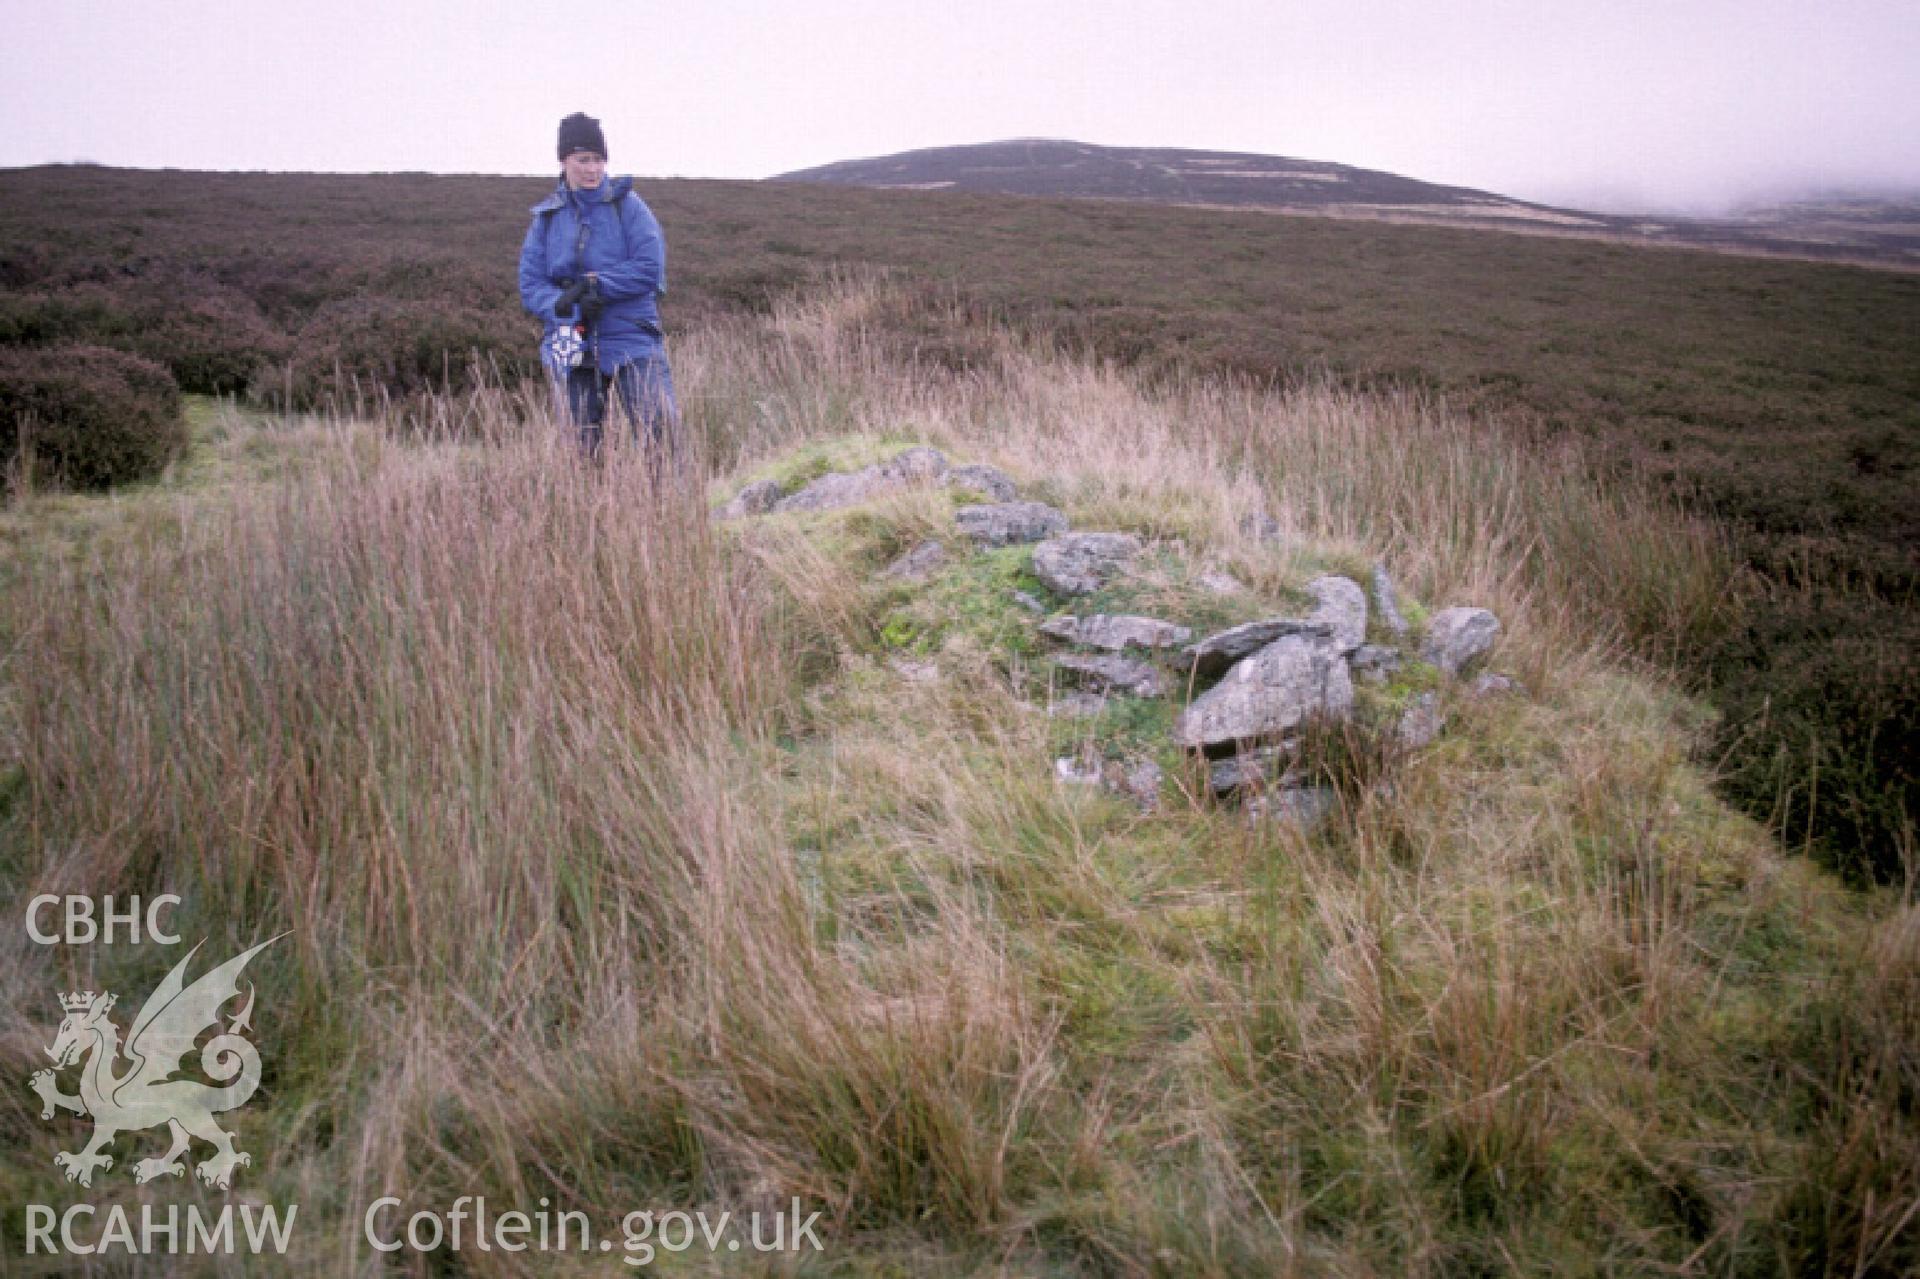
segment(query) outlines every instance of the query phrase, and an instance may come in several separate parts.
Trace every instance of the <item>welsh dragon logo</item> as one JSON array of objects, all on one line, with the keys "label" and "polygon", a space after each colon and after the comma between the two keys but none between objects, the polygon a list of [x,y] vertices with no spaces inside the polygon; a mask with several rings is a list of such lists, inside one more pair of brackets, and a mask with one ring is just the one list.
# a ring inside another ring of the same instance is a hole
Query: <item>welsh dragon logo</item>
[{"label": "welsh dragon logo", "polygon": [[[91,1187],[94,1170],[112,1168],[113,1158],[105,1152],[118,1134],[167,1125],[172,1145],[162,1156],[140,1160],[134,1167],[135,1181],[144,1183],[162,1175],[182,1176],[186,1168],[181,1158],[195,1136],[217,1148],[214,1157],[198,1162],[195,1173],[211,1187],[228,1188],[236,1166],[251,1164],[251,1156],[234,1148],[232,1136],[215,1123],[212,1115],[242,1106],[256,1091],[262,1073],[258,1049],[239,1032],[249,1029],[255,995],[250,984],[246,1001],[224,1029],[199,1050],[200,1069],[222,1087],[174,1077],[202,1032],[219,1024],[221,1007],[240,994],[236,980],[247,963],[278,936],[251,948],[187,985],[184,975],[198,944],[162,980],[131,1023],[123,1053],[119,1031],[107,1014],[118,998],[112,993],[76,992],[59,997],[66,1015],[48,1052],[57,1065],[33,1073],[28,1084],[43,1101],[43,1120],[64,1109],[94,1119],[94,1135],[82,1151],[53,1156],[68,1180]],[[55,1074],[77,1063],[81,1065],[78,1096],[59,1092]]]}]

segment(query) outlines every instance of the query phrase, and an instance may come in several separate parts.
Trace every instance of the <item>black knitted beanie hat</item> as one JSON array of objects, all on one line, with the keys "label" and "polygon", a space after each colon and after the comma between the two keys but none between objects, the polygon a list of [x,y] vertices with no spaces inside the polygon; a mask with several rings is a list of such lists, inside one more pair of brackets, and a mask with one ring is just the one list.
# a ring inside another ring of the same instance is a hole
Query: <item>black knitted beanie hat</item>
[{"label": "black knitted beanie hat", "polygon": [[564,118],[560,123],[558,134],[558,156],[563,162],[569,154],[578,151],[589,151],[599,155],[604,159],[608,157],[606,142],[599,121],[582,113],[574,113]]}]

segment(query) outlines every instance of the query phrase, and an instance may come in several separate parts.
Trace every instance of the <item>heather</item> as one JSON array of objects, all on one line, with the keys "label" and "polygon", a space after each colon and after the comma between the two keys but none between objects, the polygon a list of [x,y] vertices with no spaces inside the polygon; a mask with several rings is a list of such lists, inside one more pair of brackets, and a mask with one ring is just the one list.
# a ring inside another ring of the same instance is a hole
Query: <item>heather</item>
[{"label": "heather", "polygon": [[178,387],[166,368],[119,351],[80,343],[63,343],[40,347],[0,348],[0,459],[18,484],[51,483],[95,490],[150,477],[178,456],[188,444]]},{"label": "heather", "polygon": [[[553,1259],[501,1253],[383,1259],[361,1243],[357,1213],[374,1194],[555,1203],[606,1218],[640,1204],[743,1209],[796,1195],[827,1210],[827,1251],[801,1272],[953,1274],[1910,1273],[1920,1166],[1911,1119],[1920,941],[1910,893],[1852,890],[1715,797],[1702,758],[1713,712],[1620,640],[1623,615],[1670,647],[1719,625],[1744,567],[1716,527],[1637,487],[1596,481],[1578,454],[1518,448],[1495,423],[1420,397],[1198,377],[1151,379],[933,311],[974,353],[967,373],[902,355],[890,317],[915,298],[856,284],[689,333],[673,351],[709,486],[662,490],[628,449],[583,468],[537,397],[495,386],[419,420],[265,414],[196,400],[195,463],[108,499],[31,491],[0,515],[15,567],[0,591],[6,761],[0,868],[8,899],[84,886],[182,893],[181,931],[224,947],[292,930],[260,963],[259,1034],[275,1073],[238,1119],[247,1196],[303,1205],[295,1274],[450,1265],[480,1273],[547,1273]],[[1518,696],[1456,704],[1448,735],[1424,753],[1372,760],[1315,745],[1344,802],[1318,830],[1251,820],[1176,772],[1153,807],[1058,781],[1040,646],[1010,643],[1003,588],[1029,580],[1018,547],[964,559],[921,591],[875,576],[902,548],[953,535],[956,495],[919,489],[836,511],[713,521],[708,508],[758,477],[793,485],[926,446],[997,467],[1089,528],[1113,528],[1280,601],[1313,575],[1391,563],[1414,616],[1455,601],[1493,608]],[[54,990],[17,932],[5,939],[3,1068],[22,1079],[43,1056]],[[63,1195],[50,1154],[72,1143],[19,1092],[0,1112],[8,1204]],[[142,991],[171,957],[115,946],[60,982]]]},{"label": "heather", "polygon": [[[771,184],[653,181],[641,186],[668,228],[672,250],[668,322],[684,334],[771,306],[850,267],[892,272],[908,299],[875,319],[890,350],[963,371],[981,361],[978,331],[1004,327],[1160,382],[1191,373],[1420,392],[1499,423],[1507,438],[1544,451],[1575,444],[1592,473],[1656,487],[1721,522],[1746,566],[1738,618],[1672,646],[1667,601],[1651,597],[1621,619],[1623,644],[1677,669],[1724,714],[1714,734],[1724,793],[1830,863],[1862,877],[1898,878],[1912,846],[1920,627],[1912,600],[1920,511],[1911,498],[1920,395],[1920,277],[1888,271],[1428,227],[1379,225],[1251,213]],[[547,189],[545,179],[130,173],[82,167],[11,172],[0,183],[0,282],[70,314],[104,291],[125,314],[147,279],[187,279],[174,348],[187,349],[188,299],[206,296],[271,326],[247,382],[254,401],[312,408],[461,389],[485,372],[511,379],[530,371],[531,322],[519,313],[511,276],[527,208]]]}]

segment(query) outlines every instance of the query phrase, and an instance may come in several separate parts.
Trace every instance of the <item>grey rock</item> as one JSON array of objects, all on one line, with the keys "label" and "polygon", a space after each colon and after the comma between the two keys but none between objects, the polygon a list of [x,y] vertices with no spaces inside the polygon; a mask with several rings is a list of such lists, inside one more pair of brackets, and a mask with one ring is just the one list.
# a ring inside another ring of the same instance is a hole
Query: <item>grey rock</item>
[{"label": "grey rock", "polygon": [[1032,502],[1007,503],[962,507],[956,514],[956,522],[964,533],[982,546],[999,547],[1038,541],[1067,531],[1068,521],[1065,515],[1052,507]]},{"label": "grey rock", "polygon": [[1245,789],[1262,789],[1285,779],[1297,749],[1297,742],[1285,741],[1277,746],[1256,748],[1210,763],[1208,773],[1210,790],[1217,795],[1224,795]]},{"label": "grey rock", "polygon": [[879,491],[880,486],[875,467],[853,473],[831,473],[818,477],[799,491],[778,501],[772,509],[779,513],[823,511],[849,506],[867,500]]},{"label": "grey rock", "polygon": [[1388,646],[1374,645],[1362,645],[1349,655],[1349,665],[1354,676],[1369,684],[1384,684],[1405,664],[1405,655],[1399,650]]},{"label": "grey rock", "polygon": [[1343,654],[1352,652],[1364,642],[1367,620],[1367,605],[1365,592],[1358,584],[1345,577],[1325,575],[1308,582],[1305,589],[1314,596],[1317,606],[1309,620],[1322,623],[1330,627],[1334,640]]},{"label": "grey rock", "polygon": [[1197,580],[1199,586],[1210,593],[1218,595],[1232,595],[1246,591],[1245,585],[1231,575],[1222,571],[1208,571],[1201,574]]},{"label": "grey rock", "polygon": [[1108,700],[1104,695],[1075,689],[1052,701],[1047,710],[1048,716],[1064,718],[1080,719],[1096,717],[1104,711]]},{"label": "grey rock", "polygon": [[873,465],[856,472],[834,472],[819,477],[797,492],[778,501],[772,509],[777,512],[805,512],[837,509],[871,500],[883,494],[942,478],[948,471],[948,460],[937,450],[923,445],[909,449],[886,462]]},{"label": "grey rock", "polygon": [[1056,759],[1054,771],[1056,779],[1069,785],[1098,786],[1133,800],[1144,809],[1156,806],[1164,773],[1152,760],[1140,759],[1127,763],[1108,761],[1084,754],[1079,756],[1063,756]]},{"label": "grey rock", "polygon": [[1482,672],[1471,681],[1468,688],[1468,695],[1476,699],[1491,697],[1516,695],[1521,691],[1517,681],[1507,675],[1491,672]]},{"label": "grey rock", "polygon": [[1103,768],[1098,760],[1089,761],[1070,756],[1062,756],[1055,760],[1055,778],[1062,782],[1078,785],[1099,785],[1103,779]]},{"label": "grey rock", "polygon": [[1033,565],[1036,574],[1049,589],[1060,595],[1086,594],[1099,589],[1141,551],[1141,542],[1129,534],[1094,532],[1065,534],[1042,541],[1034,548]]},{"label": "grey rock", "polygon": [[1112,615],[1096,614],[1086,617],[1060,617],[1044,623],[1039,628],[1043,634],[1060,640],[1115,652],[1131,648],[1151,649],[1176,647],[1191,639],[1192,630],[1158,619],[1136,615]]},{"label": "grey rock", "polygon": [[945,563],[947,554],[943,544],[935,540],[925,540],[899,557],[881,572],[881,577],[916,582],[923,581]]},{"label": "grey rock", "polygon": [[1352,713],[1353,689],[1348,669],[1335,642],[1322,635],[1291,634],[1281,637],[1233,667],[1214,688],[1194,701],[1179,717],[1173,733],[1182,745],[1218,756],[1236,743],[1279,737],[1312,717],[1343,718]]},{"label": "grey rock", "polygon": [[764,513],[774,508],[784,495],[784,489],[777,481],[766,479],[747,485],[719,510],[718,518],[725,520]]},{"label": "grey rock", "polygon": [[1182,650],[1200,676],[1211,676],[1219,673],[1284,636],[1302,634],[1332,640],[1332,630],[1323,623],[1295,618],[1270,618],[1242,624],[1215,634]]},{"label": "grey rock", "polygon": [[1161,696],[1167,691],[1165,676],[1150,663],[1115,655],[1066,654],[1058,659],[1059,666],[1096,690],[1123,692],[1141,697]]},{"label": "grey rock", "polygon": [[1453,607],[1438,612],[1430,619],[1421,652],[1422,658],[1451,676],[1460,676],[1491,648],[1500,630],[1500,624],[1491,612],[1481,608]]},{"label": "grey rock", "polygon": [[952,486],[970,488],[980,492],[997,502],[1011,502],[1017,498],[1017,488],[1013,480],[1001,470],[989,465],[976,463],[960,466],[948,472],[948,481]]},{"label": "grey rock", "polygon": [[1339,806],[1338,792],[1323,786],[1288,787],[1247,801],[1246,810],[1250,821],[1271,820],[1287,823],[1307,834],[1318,828]]},{"label": "grey rock", "polygon": [[913,446],[878,467],[888,477],[907,482],[923,482],[937,480],[950,473],[950,462],[939,450],[926,446]]},{"label": "grey rock", "polygon": [[1383,564],[1376,563],[1372,570],[1372,582],[1373,604],[1381,619],[1383,624],[1396,639],[1405,639],[1410,631],[1410,625],[1398,610],[1394,585]]},{"label": "grey rock", "polygon": [[1437,739],[1444,727],[1446,720],[1438,705],[1438,699],[1432,691],[1421,694],[1403,710],[1395,726],[1394,735],[1396,743],[1403,751],[1416,751],[1424,748]]},{"label": "grey rock", "polygon": [[1015,603],[1028,612],[1040,616],[1045,616],[1048,611],[1046,607],[1038,598],[1027,592],[1017,589],[1012,592],[1012,597]]},{"label": "grey rock", "polygon": [[1128,764],[1108,763],[1103,770],[1103,783],[1109,788],[1132,799],[1144,809],[1152,809],[1157,806],[1164,773],[1158,764],[1149,759],[1141,759]]}]

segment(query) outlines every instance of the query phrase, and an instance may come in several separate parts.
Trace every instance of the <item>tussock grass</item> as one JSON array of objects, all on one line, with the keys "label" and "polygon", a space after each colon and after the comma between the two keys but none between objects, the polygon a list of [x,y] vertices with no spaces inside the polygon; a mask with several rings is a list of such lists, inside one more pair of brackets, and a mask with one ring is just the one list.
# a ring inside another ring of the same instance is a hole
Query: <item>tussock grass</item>
[{"label": "tussock grass", "polygon": [[[16,903],[39,891],[180,892],[182,932],[231,945],[291,929],[257,964],[268,1084],[238,1118],[248,1194],[303,1204],[300,1271],[374,1266],[357,1214],[384,1192],[442,1211],[459,1194],[591,1211],[605,1228],[631,1207],[809,1204],[828,1210],[831,1266],[849,1271],[1348,1274],[1497,1272],[1898,1273],[1916,1264],[1919,930],[1909,901],[1848,893],[1714,799],[1696,755],[1710,718],[1619,642],[1625,612],[1684,643],[1717,625],[1733,566],[1710,531],[1654,501],[1584,481],[1576,458],[1522,453],[1432,401],[1192,380],[1153,385],[981,330],[967,370],[908,362],[884,339],[888,291],[857,280],[761,321],[711,329],[675,349],[692,437],[726,482],[861,463],[915,440],[1001,466],[1087,527],[1124,527],[1279,601],[1315,572],[1391,564],[1409,605],[1484,604],[1506,624],[1499,657],[1529,695],[1472,704],[1449,694],[1450,734],[1415,757],[1326,744],[1324,766],[1369,771],[1320,832],[1249,822],[1176,772],[1154,812],[1056,781],[1037,661],[998,642],[991,605],[1020,569],[954,570],[926,593],[952,616],[915,650],[940,676],[912,681],[889,665],[902,589],[871,579],[890,554],[946,526],[948,495],[913,492],[855,511],[710,525],[703,486],[659,487],[624,449],[587,469],[535,401],[494,394],[455,428],[366,444],[365,427],[315,425],[311,463],[182,510],[166,538],[97,540],[94,555],[34,556],[6,586],[4,882]],[[22,1079],[50,1034],[55,987],[146,989],[164,964],[129,948],[48,955],[7,934],[0,1069]],[[0,1108],[8,1203],[59,1197],[50,1155],[72,1141],[18,1093]],[[545,1269],[532,1255],[462,1253],[458,1265],[487,1273]]]},{"label": "tussock grass", "polygon": [[[867,326],[860,345],[757,342],[753,361],[772,367],[796,349],[963,372],[992,368],[1002,346],[993,324],[1167,382],[1226,372],[1274,382],[1424,388],[1460,409],[1497,414],[1514,441],[1579,440],[1602,474],[1642,476],[1725,523],[1751,573],[1742,624],[1674,650],[1667,639],[1682,597],[1651,593],[1611,620],[1640,655],[1672,662],[1722,710],[1720,791],[1814,857],[1860,879],[1898,884],[1912,864],[1920,793],[1920,611],[1914,607],[1920,508],[1911,498],[1920,420],[1920,280],[1910,274],[1448,228],[1116,203],[774,183],[643,181],[675,247],[669,327],[687,333],[749,315],[792,325],[791,293],[814,290],[853,263],[894,273],[901,291],[847,321]],[[97,342],[166,363],[184,389],[248,394],[256,405],[375,406],[397,394],[400,413],[435,420],[466,378],[533,375],[534,332],[502,274],[549,179],[405,175],[225,174],[122,171],[80,164],[0,173],[1,343]],[[728,382],[741,421],[768,432],[838,431],[854,397],[798,368],[796,378]],[[840,323],[830,305],[801,324]],[[1589,528],[1602,548],[1617,523]]]}]

